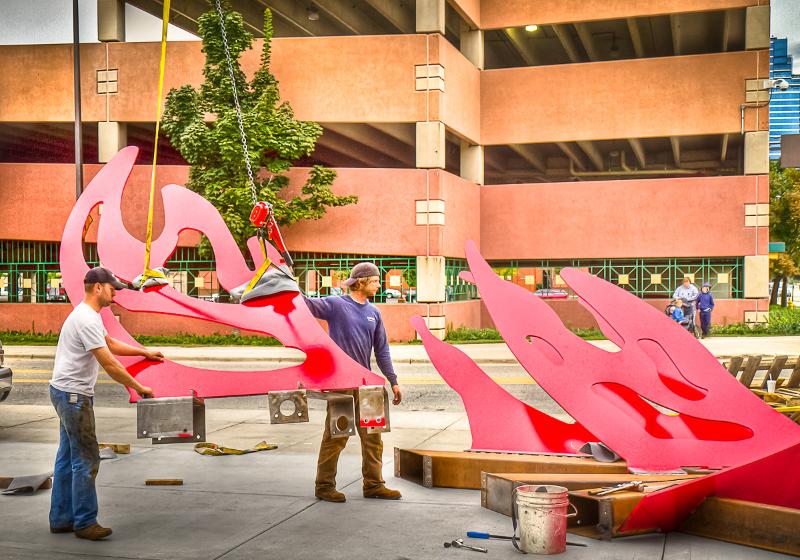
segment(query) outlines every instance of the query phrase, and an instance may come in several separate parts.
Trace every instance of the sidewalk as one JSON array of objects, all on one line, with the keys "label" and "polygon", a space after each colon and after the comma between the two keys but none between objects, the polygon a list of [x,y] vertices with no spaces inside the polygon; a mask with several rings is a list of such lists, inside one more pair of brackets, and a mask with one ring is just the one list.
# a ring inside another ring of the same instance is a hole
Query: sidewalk
[{"label": "sidewalk", "polygon": [[[281,347],[227,346],[209,346],[207,347],[157,347],[167,356],[176,361],[209,361],[299,363],[303,361],[303,353],[296,349]],[[776,337],[755,336],[751,337],[716,337],[698,341],[719,359],[733,355],[759,354],[766,355],[785,355],[792,356],[800,354],[800,336],[780,336]],[[478,364],[513,364],[517,361],[504,343],[482,343],[480,344],[454,344]],[[423,344],[391,344],[392,360],[397,364],[431,364]],[[55,346],[4,346],[6,359],[53,359],[55,354]],[[616,347],[608,341],[587,341],[601,348],[613,351]]]},{"label": "sidewalk", "polygon": [[[0,557],[6,560],[83,559],[196,560],[261,560],[267,558],[322,560],[427,559],[470,560],[473,552],[445,550],[443,542],[458,538],[489,549],[488,559],[515,560],[521,557],[508,541],[479,541],[465,538],[467,530],[511,534],[511,519],[482,507],[478,490],[428,489],[394,476],[392,447],[459,450],[471,446],[465,413],[392,411],[392,431],[385,435],[384,474],[387,485],[404,493],[401,500],[389,502],[362,498],[360,445],[352,437],[339,462],[337,481],[348,502],[339,505],[315,500],[314,479],[324,411],[310,411],[310,423],[271,425],[267,409],[232,410],[208,408],[206,417],[209,441],[233,447],[248,447],[262,440],[278,444],[278,449],[242,456],[206,457],[193,453],[191,444],[157,445],[136,438],[135,408],[95,408],[99,441],[132,444],[131,453],[102,462],[97,480],[101,523],[114,529],[113,535],[105,542],[91,542],[48,532],[49,489],[30,496],[0,496]],[[569,541],[583,543],[586,547],[568,547],[559,560],[708,560],[779,560],[788,556],[679,533],[639,535],[604,542],[569,534]],[[10,476],[49,472],[52,468],[58,439],[58,421],[51,406],[0,407],[0,475]],[[148,478],[182,478],[183,486],[145,486]]]}]

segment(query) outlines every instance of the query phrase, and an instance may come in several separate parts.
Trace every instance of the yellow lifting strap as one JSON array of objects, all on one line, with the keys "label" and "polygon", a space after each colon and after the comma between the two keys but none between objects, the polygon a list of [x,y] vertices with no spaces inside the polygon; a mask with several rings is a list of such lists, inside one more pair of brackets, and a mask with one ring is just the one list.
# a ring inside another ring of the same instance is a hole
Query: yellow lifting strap
[{"label": "yellow lifting strap", "polygon": [[261,278],[266,272],[271,263],[271,261],[268,256],[265,244],[263,237],[259,237],[259,243],[263,253],[264,261],[257,270],[253,278],[251,279],[243,293],[244,295],[250,292],[256,285]]},{"label": "yellow lifting strap", "polygon": [[243,450],[221,446],[217,444],[208,442],[197,443],[194,448],[195,452],[202,455],[211,456],[234,455],[241,455],[263,451],[277,449],[277,444],[270,444],[264,441],[262,441],[250,448]]},{"label": "yellow lifting strap", "polygon": [[164,0],[162,18],[161,52],[160,53],[159,76],[157,99],[156,124],[150,187],[149,204],[147,224],[144,269],[140,284],[143,288],[147,278],[165,278],[164,274],[150,268],[150,263],[154,209],[155,188],[158,144],[161,116],[161,103],[163,92],[168,25],[170,12],[170,0]]}]

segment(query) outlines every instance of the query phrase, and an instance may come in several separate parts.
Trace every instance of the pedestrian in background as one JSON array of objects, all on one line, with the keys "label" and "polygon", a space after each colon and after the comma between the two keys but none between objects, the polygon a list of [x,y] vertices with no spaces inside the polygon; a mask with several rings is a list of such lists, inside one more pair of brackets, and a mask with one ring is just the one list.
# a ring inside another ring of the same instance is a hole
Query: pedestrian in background
[{"label": "pedestrian in background", "polygon": [[701,291],[697,299],[697,306],[700,312],[702,336],[704,338],[709,335],[711,323],[711,314],[714,307],[714,298],[710,291],[711,285],[709,282],[704,282],[702,286]]}]

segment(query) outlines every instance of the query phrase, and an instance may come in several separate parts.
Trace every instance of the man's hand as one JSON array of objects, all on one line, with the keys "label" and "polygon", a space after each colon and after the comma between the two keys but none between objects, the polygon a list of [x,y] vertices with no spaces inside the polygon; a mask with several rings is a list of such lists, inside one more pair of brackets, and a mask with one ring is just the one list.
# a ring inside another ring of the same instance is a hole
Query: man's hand
[{"label": "man's hand", "polygon": [[147,360],[159,362],[163,362],[164,356],[162,352],[158,351],[152,351],[145,349],[145,353],[144,356]]},{"label": "man's hand", "polygon": [[152,388],[144,386],[141,386],[135,390],[142,398],[153,398],[154,394]]},{"label": "man's hand", "polygon": [[402,394],[399,385],[395,385],[391,387],[394,395],[393,403],[394,405],[398,405],[401,403],[402,399]]}]

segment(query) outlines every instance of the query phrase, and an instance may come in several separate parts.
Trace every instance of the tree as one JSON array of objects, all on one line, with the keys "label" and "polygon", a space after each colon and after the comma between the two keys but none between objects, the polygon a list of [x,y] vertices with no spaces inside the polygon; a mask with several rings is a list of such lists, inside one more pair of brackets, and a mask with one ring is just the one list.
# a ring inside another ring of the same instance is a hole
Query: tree
[{"label": "tree", "polygon": [[788,299],[787,286],[789,278],[800,273],[800,208],[800,170],[792,168],[783,169],[776,160],[770,163],[770,239],[774,241],[784,241],[786,247],[785,252],[776,259],[771,260],[771,275],[773,286],[770,300],[770,304],[777,304],[779,284],[783,286],[781,301],[781,305],[785,307]]},{"label": "tree", "polygon": [[[203,72],[205,80],[198,90],[190,85],[171,90],[168,94],[161,126],[166,136],[191,166],[187,187],[203,196],[218,209],[240,248],[246,249],[246,240],[256,233],[248,220],[253,204],[219,19],[214,9],[198,17],[199,30],[206,58]],[[356,196],[336,196],[331,189],[336,172],[321,165],[313,166],[299,196],[287,200],[278,195],[290,181],[284,174],[299,159],[312,153],[323,129],[316,123],[297,121],[288,102],[280,103],[279,83],[270,71],[271,43],[273,32],[271,11],[266,9],[264,15],[264,38],[259,68],[249,82],[239,63],[242,53],[252,47],[253,36],[244,28],[242,16],[223,2],[228,43],[242,116],[258,199],[273,204],[276,219],[281,226],[305,219],[320,219],[328,208],[347,205],[357,202]],[[210,246],[205,238],[200,245],[201,256],[211,256]]]}]

